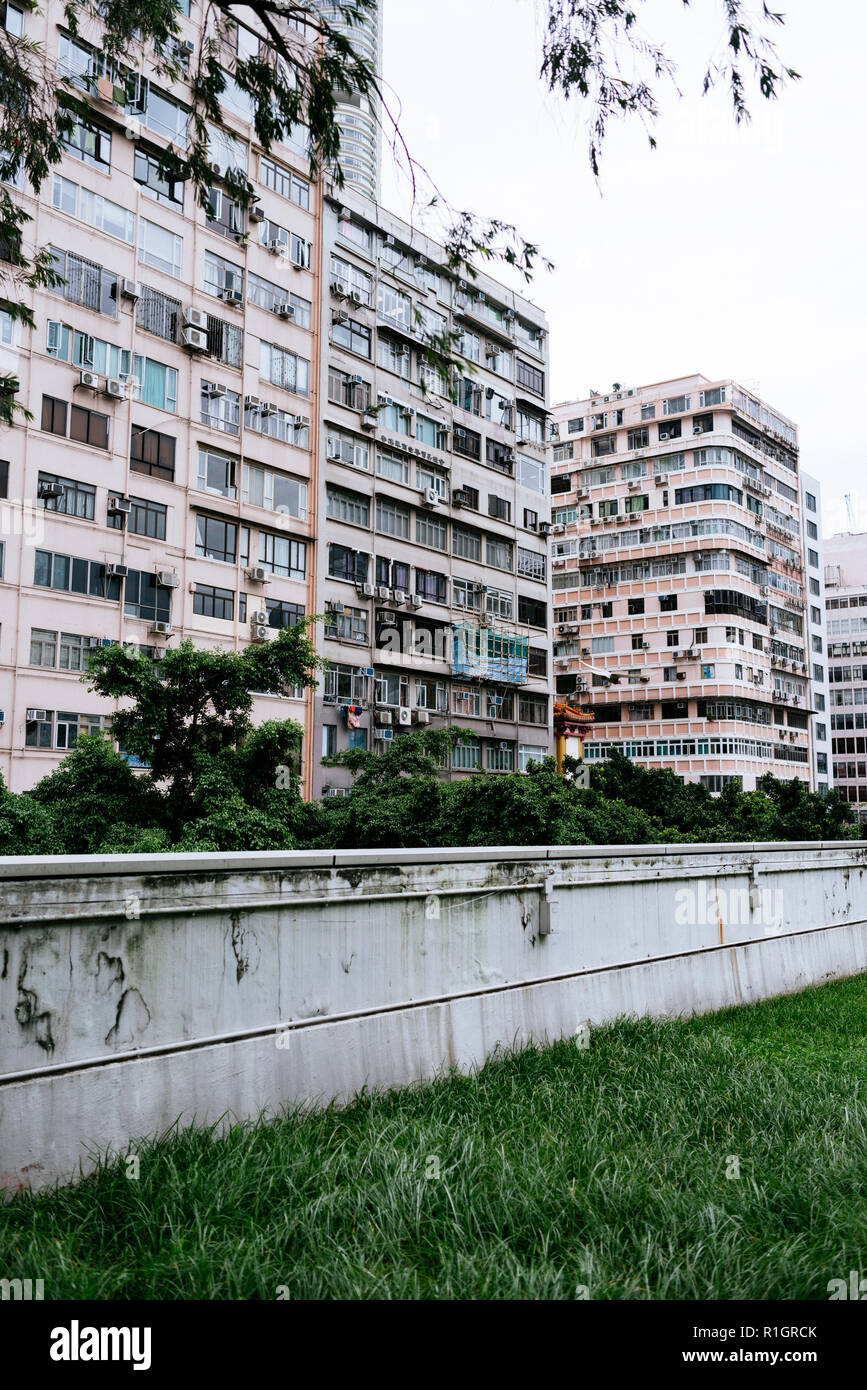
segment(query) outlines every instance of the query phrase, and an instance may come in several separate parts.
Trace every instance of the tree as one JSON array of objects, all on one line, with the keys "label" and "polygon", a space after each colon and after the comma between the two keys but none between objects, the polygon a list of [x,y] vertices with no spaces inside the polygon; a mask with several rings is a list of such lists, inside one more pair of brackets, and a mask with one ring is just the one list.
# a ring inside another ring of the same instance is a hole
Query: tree
[{"label": "tree", "polygon": [[122,827],[143,827],[160,821],[160,799],[149,782],[136,776],[126,761],[100,733],[79,738],[73,750],[54,771],[40,781],[32,791],[33,801],[53,814],[64,854],[82,854],[100,851],[108,838],[123,835]]},{"label": "tree", "polygon": [[[169,148],[162,160],[162,174],[191,182],[203,207],[212,184],[208,124],[221,122],[220,98],[229,78],[252,100],[256,134],[266,152],[292,128],[306,129],[312,170],[329,169],[338,187],[343,186],[336,96],[347,90],[374,100],[393,153],[411,180],[415,208],[437,208],[445,223],[443,239],[449,265],[460,276],[475,278],[475,259],[511,264],[529,281],[542,258],[538,247],[503,220],[453,208],[407,147],[388,95],[371,66],[356,51],[343,25],[357,25],[370,13],[376,0],[336,0],[324,11],[318,0],[261,0],[248,6],[210,0],[202,43],[187,66],[171,43],[180,30],[179,0],[66,0],[65,25],[73,36],[87,23],[98,21],[106,75],[124,85],[146,55],[157,75],[172,81],[190,75],[190,112],[186,144]],[[77,118],[88,115],[87,87],[95,88],[98,74],[77,82],[50,69],[40,45],[0,27],[0,308],[32,329],[31,292],[59,281],[47,250],[25,244],[26,214],[16,203],[7,184],[24,175],[36,192],[60,160]],[[551,89],[587,103],[590,164],[598,175],[602,147],[610,120],[635,115],[646,123],[657,116],[659,84],[675,81],[675,69],[662,44],[640,36],[638,19],[646,0],[546,0],[547,20],[540,75]],[[748,120],[747,84],[753,78],[762,97],[772,99],[785,81],[798,75],[779,61],[770,34],[784,20],[764,3],[759,21],[751,22],[745,0],[712,0],[724,17],[728,39],[725,59],[710,62],[702,78],[705,92],[718,80],[728,82],[736,121]],[[459,359],[457,336],[448,331],[427,345],[428,362],[447,376]],[[231,43],[239,22],[254,14],[265,43],[255,57],[240,57]],[[0,422],[15,420],[17,378],[0,375]],[[226,175],[228,189],[244,207],[251,203],[254,189],[242,173]]]},{"label": "tree", "polygon": [[112,733],[125,753],[136,755],[149,770],[149,784],[165,790],[167,826],[173,831],[197,818],[214,804],[204,793],[207,777],[218,779],[217,797],[221,796],[228,778],[242,803],[244,789],[263,793],[270,770],[271,788],[297,799],[297,767],[302,730],[293,720],[278,721],[254,731],[251,718],[254,691],[286,696],[296,688],[316,685],[314,671],[324,666],[306,632],[315,618],[280,632],[276,640],[235,652],[201,650],[186,640],[155,663],[134,649],[117,645],[96,651],[83,678],[90,688],[103,696],[134,701],[113,716]]}]

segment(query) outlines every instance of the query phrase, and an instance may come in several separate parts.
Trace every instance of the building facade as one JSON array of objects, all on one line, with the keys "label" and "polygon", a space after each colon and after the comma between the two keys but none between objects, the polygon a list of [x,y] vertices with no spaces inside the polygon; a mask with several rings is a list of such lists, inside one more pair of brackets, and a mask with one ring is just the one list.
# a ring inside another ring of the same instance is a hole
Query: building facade
[{"label": "building facade", "polygon": [[855,809],[860,820],[867,819],[867,672],[867,536],[863,532],[832,535],[825,543],[825,584],[827,623],[830,730],[834,787]]},{"label": "building facade", "polygon": [[560,694],[576,690],[596,717],[596,734],[584,746],[589,761],[606,757],[615,746],[644,765],[669,767],[688,781],[698,781],[716,793],[735,776],[749,790],[764,771],[818,783],[813,747],[814,682],[825,675],[808,628],[807,601],[821,607],[821,575],[818,558],[806,568],[796,425],[732,381],[715,382],[695,375],[556,406],[552,498],[552,567],[555,686]]},{"label": "building facade", "polygon": [[[13,790],[25,790],[56,766],[81,733],[109,727],[115,703],[90,693],[80,678],[89,652],[106,642],[130,644],[156,659],[183,637],[202,647],[239,650],[334,604],[316,643],[337,665],[318,692],[256,696],[254,719],[293,717],[304,727],[303,790],[309,797],[322,786],[320,754],[348,745],[343,732],[359,711],[355,740],[428,722],[465,723],[483,736],[463,754],[466,765],[511,768],[550,748],[546,440],[547,338],[541,313],[482,277],[471,292],[444,273],[444,255],[354,190],[329,201],[310,172],[303,128],[267,154],[257,145],[249,104],[230,76],[233,57],[258,54],[263,36],[240,24],[222,39],[228,75],[221,123],[209,129],[213,184],[206,209],[188,187],[160,176],[160,155],[186,143],[190,91],[184,76],[168,84],[147,60],[134,72],[110,66],[101,55],[99,18],[82,13],[79,36],[67,33],[60,3],[40,13],[9,4],[2,12],[5,25],[41,43],[50,63],[89,97],[90,115],[76,126],[61,163],[36,196],[22,180],[17,190],[34,246],[50,247],[62,286],[35,295],[33,331],[0,317],[1,362],[21,382],[17,399],[33,416],[6,432],[0,474],[0,768]],[[442,321],[460,325],[477,374],[436,387],[423,369],[419,348]],[[198,49],[202,31],[198,7],[184,21],[176,52],[183,63]],[[231,170],[243,171],[254,187],[257,202],[246,213],[231,195]]]},{"label": "building facade", "polygon": [[[377,95],[369,96],[356,92],[339,92],[336,118],[341,136],[341,165],[346,183],[351,188],[376,201],[380,199],[382,138],[381,127],[381,102]],[[319,0],[318,7],[331,26],[349,38],[356,53],[379,78],[382,72],[382,0],[375,0],[370,11],[359,13],[357,22],[348,23],[345,11],[338,10],[326,0]]]},{"label": "building facade", "polygon": [[[322,409],[317,590],[325,617],[323,650],[331,665],[315,698],[315,724],[323,757],[347,747],[383,747],[404,728],[459,725],[474,732],[455,749],[450,775],[461,776],[479,767],[510,773],[549,753],[551,724],[548,541],[547,327],[540,311],[482,274],[469,285],[448,274],[443,249],[356,192],[332,190],[323,205],[321,402]],[[425,344],[454,335],[470,366],[447,382],[425,359]],[[325,766],[317,775],[314,791],[338,794],[351,780],[348,773]]]}]

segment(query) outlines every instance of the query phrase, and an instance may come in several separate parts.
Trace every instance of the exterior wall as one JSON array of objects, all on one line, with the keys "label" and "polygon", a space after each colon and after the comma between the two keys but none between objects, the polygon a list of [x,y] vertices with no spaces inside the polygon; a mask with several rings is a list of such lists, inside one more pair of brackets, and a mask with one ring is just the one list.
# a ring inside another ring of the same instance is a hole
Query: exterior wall
[{"label": "exterior wall", "polygon": [[[224,117],[268,217],[313,247],[311,266],[300,270],[258,242],[260,224],[246,224],[247,242],[212,227],[187,188],[181,210],[153,198],[133,179],[135,151],[164,151],[169,139],[153,126],[155,117],[140,113],[137,139],[126,138],[127,113],[122,106],[92,98],[93,120],[111,136],[110,168],[101,169],[68,154],[56,172],[79,189],[75,216],[53,205],[54,179],[48,178],[37,200],[24,188],[20,196],[39,246],[55,245],[139,286],[138,299],[118,294],[105,314],[68,300],[60,292],[36,295],[34,331],[18,328],[10,352],[22,384],[18,398],[35,416],[8,433],[4,451],[10,458],[9,492],[4,517],[0,651],[0,704],[6,716],[0,732],[0,766],[9,786],[26,790],[65,755],[55,712],[110,717],[113,704],[85,692],[77,670],[60,670],[62,634],[135,644],[154,654],[182,637],[231,651],[250,642],[253,612],[285,602],[310,613],[313,606],[313,507],[280,514],[245,501],[241,459],[264,467],[307,487],[310,504],[316,488],[319,192],[299,147],[283,146],[272,153],[278,164],[295,174],[308,206],[301,206],[264,184],[262,159],[250,123],[227,106]],[[99,373],[99,391],[80,385],[80,368],[46,353],[49,319],[176,371],[176,409],[164,409],[135,398],[130,386],[117,401],[103,393],[110,370]],[[150,576],[157,570],[174,572],[174,588],[161,591],[170,608],[172,638],[159,637],[129,603],[129,583],[110,586],[92,569],[88,581],[100,596],[37,587],[37,550],[85,559],[95,567],[114,562]],[[239,545],[233,562],[197,555],[196,520],[201,514],[250,529],[250,562],[258,564],[260,536],[303,541],[306,575],[296,579],[276,574],[266,586],[248,580]],[[149,288],[174,300],[180,317],[191,307],[244,334],[233,364],[181,347],[181,322],[177,317],[164,338],[136,324]],[[77,442],[42,429],[44,395],[108,415],[108,450]],[[38,501],[39,473],[58,475],[95,488],[93,519],[57,514]],[[172,481],[130,467],[131,429],[155,430],[174,439],[175,467]],[[130,521],[112,530],[107,509],[110,492],[165,507],[165,540],[132,533]],[[278,344],[310,364],[310,388],[291,392],[260,377],[260,343]],[[210,251],[244,272],[244,300],[236,308],[209,292],[205,283],[205,255]],[[250,273],[276,284],[285,301],[293,295],[310,306],[301,328],[251,301]],[[109,200],[130,218],[129,242],[81,220],[83,194]],[[160,268],[143,262],[139,246],[146,221],[180,238],[178,263]],[[44,15],[28,10],[24,31],[45,46],[50,64],[57,60],[62,7],[53,2]],[[262,433],[263,416],[243,405],[248,394],[309,422],[284,440]],[[196,481],[201,447],[232,460],[235,483],[203,490]],[[213,585],[234,595],[232,618],[196,615],[191,586]],[[309,727],[310,696],[294,701],[258,698],[256,718],[293,716]],[[54,669],[39,668],[30,660],[33,628],[58,634]],[[202,398],[203,379],[236,394],[234,412],[226,415],[227,429],[213,426],[226,407]],[[82,38],[99,48],[100,22],[82,15]],[[25,716],[30,709],[49,712],[45,735]],[[184,36],[197,41],[200,27],[195,20],[184,23]],[[72,190],[57,183],[57,200],[71,206]],[[168,95],[183,103],[186,85],[179,81]],[[48,740],[45,748],[27,746],[27,735]],[[215,156],[225,166],[233,156],[215,147]]]},{"label": "exterior wall", "polygon": [[855,807],[860,819],[867,819],[867,731],[864,726],[867,707],[867,608],[867,535],[847,533],[833,536],[825,542],[825,601],[827,612],[827,638],[830,722],[834,784],[841,795]]},{"label": "exterior wall", "polygon": [[[318,552],[317,611],[347,609],[325,622],[323,650],[335,667],[315,695],[316,752],[347,747],[351,737],[373,747],[411,725],[460,725],[474,730],[477,743],[455,755],[456,776],[476,764],[510,772],[550,752],[550,620],[546,525],[549,517],[547,423],[547,332],[543,314],[481,273],[471,295],[447,274],[443,249],[355,192],[335,191],[325,198],[321,318],[323,325],[320,396],[323,403],[318,510],[323,540]],[[424,359],[425,324],[439,335],[463,332],[478,361],[468,389],[430,380]],[[466,623],[472,640],[514,643],[520,655],[508,664],[475,662],[473,679],[466,678],[461,631]],[[352,780],[343,769],[318,769],[313,786],[338,793]],[[522,438],[516,429],[526,408],[538,427],[538,441]],[[534,392],[515,379],[522,363],[533,374]],[[349,731],[348,706],[360,712],[359,729]],[[459,498],[468,487],[476,491],[472,506]],[[432,484],[439,493],[433,503],[427,495]]]},{"label": "exterior wall", "polygon": [[578,688],[597,716],[596,736],[584,746],[590,761],[618,746],[643,764],[670,767],[688,781],[701,780],[715,792],[736,775],[749,790],[764,771],[812,781],[809,633],[805,629],[805,578],[796,427],[733,382],[714,382],[696,375],[556,406],[553,411],[559,436],[552,467],[553,573],[556,689],[564,694]]},{"label": "exterior wall", "polygon": [[177,1121],[205,1123],[277,1110],[286,1104],[347,1099],[362,1087],[390,1086],[430,1077],[451,1065],[469,1070],[499,1047],[570,1036],[622,1014],[692,1014],[787,992],[867,969],[867,847],[852,843],[529,848],[293,854],[199,855],[5,860],[0,863],[0,1074],[0,1184],[42,1186],[93,1162],[93,1148],[118,1148]]}]

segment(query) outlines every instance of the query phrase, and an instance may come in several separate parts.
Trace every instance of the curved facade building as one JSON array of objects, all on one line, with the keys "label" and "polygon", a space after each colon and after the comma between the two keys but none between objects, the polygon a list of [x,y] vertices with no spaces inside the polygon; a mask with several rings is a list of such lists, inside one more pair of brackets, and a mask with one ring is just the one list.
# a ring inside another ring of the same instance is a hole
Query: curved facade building
[{"label": "curved facade building", "polygon": [[[358,93],[340,93],[337,120],[341,133],[341,160],[347,184],[377,201],[380,197],[381,137],[379,104]],[[348,24],[333,5],[322,3],[320,7],[324,18],[351,37],[357,52],[373,66],[378,75],[382,73],[382,41],[381,0],[377,0],[375,8],[360,24]]]}]

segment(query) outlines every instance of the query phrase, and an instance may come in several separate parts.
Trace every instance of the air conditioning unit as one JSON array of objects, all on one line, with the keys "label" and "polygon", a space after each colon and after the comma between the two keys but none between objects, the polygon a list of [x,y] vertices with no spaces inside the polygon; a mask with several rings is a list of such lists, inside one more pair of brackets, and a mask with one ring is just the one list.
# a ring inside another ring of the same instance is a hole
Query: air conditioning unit
[{"label": "air conditioning unit", "polygon": [[667,479],[666,475],[662,474],[656,474],[654,480],[655,484],[658,486],[665,486]]},{"label": "air conditioning unit", "polygon": [[132,141],[138,140],[141,135],[141,122],[137,119],[133,117],[128,117],[124,123],[124,131],[126,138]]},{"label": "air conditioning unit", "polygon": [[394,592],[393,601],[397,604],[404,604],[407,600],[408,596],[406,592],[400,589],[395,589]]},{"label": "air conditioning unit", "polygon": [[261,401],[259,408],[259,413],[264,418],[269,418],[277,415],[278,411],[277,405],[273,402]]},{"label": "air conditioning unit", "polygon": [[156,581],[159,586],[168,589],[175,589],[179,587],[180,582],[178,574],[174,571],[162,570],[156,570]]},{"label": "air conditioning unit", "polygon": [[310,424],[310,417],[302,415],[297,415],[293,417],[291,422],[295,430],[299,430],[308,427]]},{"label": "air conditioning unit", "polygon": [[642,649],[646,650],[650,650],[650,644],[646,641],[642,641],[641,645]]},{"label": "air conditioning unit", "polygon": [[106,577],[125,578],[129,575],[129,567],[123,564],[111,562],[105,565]]},{"label": "air conditioning unit", "polygon": [[141,294],[141,287],[138,281],[127,278],[122,278],[120,285],[120,290],[122,297],[133,300],[137,300]]},{"label": "air conditioning unit", "polygon": [[28,708],[25,717],[27,723],[47,721],[48,716],[48,712],[44,709]]},{"label": "air conditioning unit", "polygon": [[629,490],[637,489],[640,485],[640,480],[630,480],[628,484]]},{"label": "air conditioning unit", "polygon": [[412,722],[412,710],[408,707],[401,707],[398,711],[398,723],[403,726],[409,726]]},{"label": "air conditioning unit", "polygon": [[374,430],[377,426],[377,416],[375,412],[365,411],[361,416],[360,423],[362,428],[366,430]]},{"label": "air conditioning unit", "polygon": [[406,606],[415,610],[421,609],[423,603],[423,599],[421,595],[417,594],[414,594],[406,599]]},{"label": "air conditioning unit", "polygon": [[185,325],[204,331],[206,331],[208,326],[208,316],[206,312],[190,306],[184,309],[183,317]]},{"label": "air conditioning unit", "polygon": [[79,385],[93,389],[98,389],[100,384],[100,378],[98,374],[88,371],[81,371],[79,375]]},{"label": "air conditioning unit", "polygon": [[183,330],[182,337],[182,342],[183,346],[194,351],[207,352],[208,346],[207,333],[199,329],[188,327]]},{"label": "air conditioning unit", "polygon": [[225,166],[219,162],[215,161],[209,165],[210,171],[214,177],[219,178],[224,177],[228,170],[228,166]]},{"label": "air conditioning unit", "polygon": [[597,517],[591,517],[589,523],[591,527],[595,527],[601,525],[601,519]]},{"label": "air conditioning unit", "polygon": [[294,320],[296,313],[296,308],[290,303],[282,303],[275,306],[274,311],[282,318],[288,320]]},{"label": "air conditioning unit", "polygon": [[225,385],[217,383],[209,383],[203,382],[201,387],[203,395],[210,398],[221,398],[227,396],[229,390]]},{"label": "air conditioning unit", "polygon": [[384,601],[391,601],[392,597],[392,590],[390,587],[382,585],[377,585],[375,588],[375,596]]},{"label": "air conditioning unit", "polygon": [[392,712],[388,710],[378,710],[375,715],[376,723],[380,725],[389,726],[392,724],[393,720]]},{"label": "air conditioning unit", "polygon": [[576,495],[579,500],[583,500],[589,498],[589,488],[578,488]]},{"label": "air conditioning unit", "polygon": [[245,570],[246,577],[252,581],[259,583],[268,583],[271,577],[269,571],[261,566],[248,566]]},{"label": "air conditioning unit", "polygon": [[564,533],[566,528],[563,523],[554,523],[551,527],[552,534],[560,534]]},{"label": "air conditioning unit", "polygon": [[127,515],[131,513],[132,503],[129,498],[121,497],[109,497],[107,503],[107,512],[110,514],[120,514]]},{"label": "air conditioning unit", "polygon": [[626,524],[630,517],[626,514],[618,514],[615,519],[617,525]]},{"label": "air conditioning unit", "polygon": [[676,675],[676,680],[686,680],[686,673],[682,672],[678,672]]},{"label": "air conditioning unit", "polygon": [[65,492],[64,485],[58,482],[44,482],[38,484],[37,493],[38,499],[43,500],[58,499],[64,496]]},{"label": "air conditioning unit", "polygon": [[256,411],[259,410],[261,406],[261,402],[260,398],[254,395],[245,395],[244,400],[244,410]]},{"label": "air conditioning unit", "polygon": [[373,736],[375,740],[387,741],[393,741],[394,737],[393,730],[386,728],[375,728],[373,732]]},{"label": "air conditioning unit", "polygon": [[251,626],[251,637],[253,641],[264,641],[268,638],[269,628],[266,624],[255,624]]},{"label": "air conditioning unit", "polygon": [[125,383],[118,379],[107,378],[103,390],[103,394],[116,399],[126,399],[126,390]]},{"label": "air conditioning unit", "polygon": [[170,622],[158,620],[151,624],[150,631],[156,634],[164,636],[168,636],[172,635],[172,626]]},{"label": "air conditioning unit", "polygon": [[397,626],[397,615],[389,611],[383,611],[379,618],[380,624],[383,626]]},{"label": "air conditioning unit", "polygon": [[249,209],[248,213],[250,221],[254,223],[262,223],[265,219],[265,213],[263,208],[258,204],[253,204]]},{"label": "air conditioning unit", "polygon": [[426,725],[430,723],[430,713],[426,710],[418,709],[414,713],[415,722],[420,725]]},{"label": "air conditioning unit", "polygon": [[277,238],[273,238],[264,243],[265,247],[273,254],[282,254],[289,251],[286,243]]},{"label": "air conditioning unit", "polygon": [[433,487],[427,487],[422,490],[422,499],[425,506],[434,506],[438,505],[441,499],[438,490]]},{"label": "air conditioning unit", "polygon": [[362,597],[369,598],[373,598],[375,595],[375,586],[371,583],[363,583],[357,586],[357,591]]},{"label": "air conditioning unit", "polygon": [[667,441],[670,437],[669,432],[660,432],[659,437],[660,441]]},{"label": "air conditioning unit", "polygon": [[357,305],[362,305],[364,302],[363,296],[359,290],[353,289],[350,293],[350,297],[353,303]]}]

